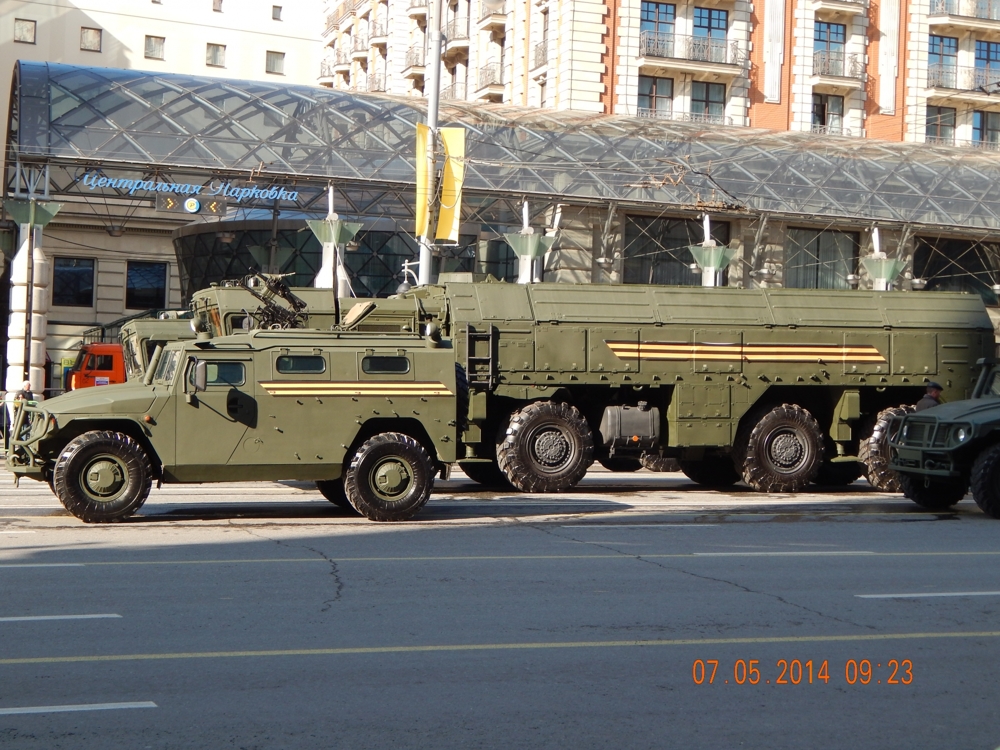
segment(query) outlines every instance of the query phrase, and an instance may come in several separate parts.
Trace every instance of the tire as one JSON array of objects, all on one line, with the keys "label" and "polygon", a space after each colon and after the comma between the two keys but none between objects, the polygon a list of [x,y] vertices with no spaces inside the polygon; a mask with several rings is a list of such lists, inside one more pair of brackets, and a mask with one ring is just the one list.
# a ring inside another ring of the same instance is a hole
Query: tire
[{"label": "tire", "polygon": [[904,496],[911,500],[923,509],[931,511],[941,511],[946,510],[963,499],[966,493],[968,484],[965,480],[933,481],[926,485],[923,477],[909,474],[898,475]]},{"label": "tire", "polygon": [[890,407],[879,412],[875,419],[871,435],[860,442],[858,456],[864,473],[869,483],[878,490],[885,492],[902,492],[902,487],[899,476],[889,468],[888,425],[892,418],[913,412],[914,406],[902,405],[897,407]]},{"label": "tire", "polygon": [[863,470],[862,464],[858,461],[842,462],[827,462],[822,463],[814,480],[815,484],[822,486],[845,486],[849,485],[862,476]]},{"label": "tire", "polygon": [[973,497],[976,503],[985,514],[996,519],[1000,519],[1000,444],[987,448],[978,456],[973,465],[971,477],[971,485]]},{"label": "tire", "polygon": [[512,414],[504,436],[497,449],[498,466],[511,484],[519,490],[529,492],[554,492],[567,490],[580,481],[593,461],[593,437],[588,423],[575,407],[561,402],[539,401],[528,405]]},{"label": "tire", "polygon": [[683,460],[679,461],[680,469],[689,479],[703,486],[718,488],[731,486],[739,481],[741,476],[734,466],[730,456],[710,456],[696,461]]},{"label": "tire", "polygon": [[355,509],[351,504],[347,497],[344,487],[344,482],[343,477],[333,480],[320,480],[316,482],[316,487],[323,497],[339,508],[352,513],[356,513]]},{"label": "tire", "polygon": [[91,431],[76,437],[63,448],[54,467],[52,484],[54,492],[67,510],[86,523],[109,523],[129,517],[141,507],[147,498],[151,487],[152,470],[149,458],[142,446],[126,434],[110,431]]},{"label": "tire", "polygon": [[621,473],[630,473],[635,472],[643,468],[642,462],[639,458],[627,457],[605,457],[607,458],[598,459],[598,463],[606,469],[612,472]]},{"label": "tire", "polygon": [[641,459],[641,463],[643,467],[652,472],[677,472],[681,470],[677,459],[669,457],[665,457],[653,454],[644,454]]},{"label": "tire", "polygon": [[487,487],[510,488],[511,486],[506,477],[500,469],[495,461],[487,462],[480,462],[459,462],[459,466],[468,477],[479,484]]},{"label": "tire", "polygon": [[824,438],[816,420],[806,409],[794,404],[782,404],[765,413],[738,444],[737,456],[744,456],[742,474],[744,481],[756,490],[766,492],[799,492],[806,488],[816,477],[823,460],[824,452]]},{"label": "tire", "polygon": [[358,512],[373,521],[404,521],[414,516],[428,500],[436,471],[434,463],[425,448],[416,439],[401,433],[381,433],[367,440],[355,453],[345,474],[344,483],[347,498]]}]

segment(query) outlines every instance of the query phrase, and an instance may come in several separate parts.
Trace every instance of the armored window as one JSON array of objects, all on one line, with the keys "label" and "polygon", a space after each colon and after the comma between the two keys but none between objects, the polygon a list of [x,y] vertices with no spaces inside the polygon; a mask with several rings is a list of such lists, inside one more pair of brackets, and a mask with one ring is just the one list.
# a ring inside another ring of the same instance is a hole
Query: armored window
[{"label": "armored window", "polygon": [[164,352],[160,360],[154,375],[155,380],[168,383],[173,380],[181,353],[176,350]]},{"label": "armored window", "polygon": [[406,357],[392,356],[367,356],[362,359],[362,369],[365,374],[405,374],[409,372],[410,366],[409,361]]},{"label": "armored window", "polygon": [[80,50],[89,51],[101,52],[102,48],[102,30],[97,28],[81,27]]},{"label": "armored window", "polygon": [[792,288],[845,289],[849,287],[847,277],[855,272],[858,249],[858,235],[854,233],[829,230],[825,231],[793,228],[788,230],[784,279],[784,286]]},{"label": "armored window", "polygon": [[91,259],[69,258],[62,258],[56,257],[54,262],[52,304],[60,306],[71,306],[92,307],[94,303],[93,297],[94,289],[94,267],[95,261]]},{"label": "armored window", "polygon": [[36,30],[37,22],[33,20],[23,19],[14,19],[14,41],[19,43],[36,44]]},{"label": "armored window", "polygon": [[285,374],[317,374],[325,372],[326,367],[325,358],[321,356],[305,355],[289,355],[285,356],[279,356],[276,361],[276,368],[278,373]]},{"label": "armored window", "polygon": [[164,60],[165,37],[147,35],[145,38],[145,58],[151,59]]},{"label": "armored window", "polygon": [[206,49],[206,65],[216,67],[225,67],[225,61],[226,45],[218,44],[208,43]]},{"label": "armored window", "polygon": [[282,6],[276,5],[272,5],[272,19],[278,21],[282,20],[281,15],[282,17]]},{"label": "armored window", "polygon": [[163,309],[166,305],[166,263],[129,261],[127,265],[126,296],[126,308],[133,309]]},{"label": "armored window", "polygon": [[[207,385],[239,386],[245,384],[245,365],[241,362],[217,362],[207,361],[206,365]],[[191,366],[188,373],[189,383],[194,384],[195,367]]]},{"label": "armored window", "polygon": [[266,51],[266,73],[280,75],[284,75],[284,67],[285,53],[273,51]]}]

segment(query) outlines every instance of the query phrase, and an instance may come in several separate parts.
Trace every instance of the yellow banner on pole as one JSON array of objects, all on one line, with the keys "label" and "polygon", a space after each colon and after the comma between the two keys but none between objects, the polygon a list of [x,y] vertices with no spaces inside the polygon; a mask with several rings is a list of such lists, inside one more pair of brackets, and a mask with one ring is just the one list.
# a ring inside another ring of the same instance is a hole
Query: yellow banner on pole
[{"label": "yellow banner on pole", "polygon": [[439,132],[444,146],[445,156],[441,192],[441,203],[435,239],[453,243],[458,243],[461,217],[461,201],[465,167],[465,128],[440,128]]},{"label": "yellow banner on pole", "polygon": [[416,170],[415,233],[417,237],[424,237],[429,235],[430,177],[431,171],[429,160],[431,129],[426,125],[418,123],[416,127],[416,148],[415,152]]}]

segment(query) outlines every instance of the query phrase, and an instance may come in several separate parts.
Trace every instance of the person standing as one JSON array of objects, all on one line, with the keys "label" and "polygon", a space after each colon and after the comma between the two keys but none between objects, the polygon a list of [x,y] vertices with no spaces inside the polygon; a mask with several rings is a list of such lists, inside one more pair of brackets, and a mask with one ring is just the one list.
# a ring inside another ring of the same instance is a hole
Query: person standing
[{"label": "person standing", "polygon": [[935,382],[928,382],[926,388],[926,394],[919,400],[915,406],[915,411],[921,411],[925,409],[931,408],[940,404],[940,398],[942,390],[942,386]]}]

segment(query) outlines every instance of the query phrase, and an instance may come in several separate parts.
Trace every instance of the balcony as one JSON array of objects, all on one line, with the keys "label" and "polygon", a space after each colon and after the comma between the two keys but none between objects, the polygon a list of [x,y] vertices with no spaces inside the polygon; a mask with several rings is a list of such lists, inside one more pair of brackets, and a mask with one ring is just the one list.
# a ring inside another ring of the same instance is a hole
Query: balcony
[{"label": "balcony", "polygon": [[660,106],[654,109],[648,108],[639,108],[636,115],[641,118],[689,122],[704,124],[734,126],[733,118],[719,114],[697,113],[676,111],[666,106]]},{"label": "balcony", "polygon": [[350,71],[350,64],[351,66],[350,56],[346,50],[337,50],[333,59],[333,70],[337,73],[345,73]]},{"label": "balcony", "polygon": [[335,59],[329,59],[321,61],[319,77],[321,79],[331,79],[336,75]]},{"label": "balcony", "polygon": [[503,102],[504,86],[502,79],[502,68],[499,62],[491,62],[479,68],[478,79],[478,86],[476,91],[475,98],[480,100],[484,99],[491,102]]},{"label": "balcony", "polygon": [[827,86],[840,89],[858,89],[862,87],[865,76],[865,70],[862,60],[862,56],[854,53],[846,54],[841,51],[833,51],[826,50],[814,52],[813,58],[813,71],[811,81],[812,87]]},{"label": "balcony", "polygon": [[337,29],[339,17],[334,13],[327,15],[325,21],[325,27],[323,33],[324,37],[328,36]]},{"label": "balcony", "polygon": [[748,60],[745,52],[736,41],[697,37],[645,30],[640,33],[640,67],[674,70],[682,70],[695,73],[715,73],[734,77],[744,74]]},{"label": "balcony", "polygon": [[425,73],[425,51],[422,46],[414,46],[407,50],[406,58],[402,74],[404,78],[414,79],[419,78],[423,78]]},{"label": "balcony", "polygon": [[852,131],[848,128],[842,126],[826,125],[819,125],[813,124],[811,127],[810,132],[814,134],[833,136],[852,137]]},{"label": "balcony", "polygon": [[353,37],[351,55],[351,59],[367,59],[369,50],[369,45],[367,37],[363,36]]},{"label": "balcony", "polygon": [[866,0],[812,0],[811,9],[813,12],[824,13],[828,13],[832,15],[849,16],[860,15],[865,13],[867,9],[867,4]]},{"label": "balcony", "polygon": [[442,88],[440,92],[440,96],[441,100],[462,100],[466,99],[466,82],[454,82]]},{"label": "balcony", "polygon": [[427,14],[427,0],[409,0],[408,2],[407,15],[412,18],[426,18]]},{"label": "balcony", "polygon": [[464,17],[459,17],[447,22],[444,29],[445,41],[443,53],[444,58],[448,58],[468,53],[470,41],[469,26],[469,19]]},{"label": "balcony", "polygon": [[997,100],[989,94],[995,93],[1000,85],[1000,68],[966,67],[933,64],[928,66],[928,88],[938,90],[928,92],[929,97],[995,104]]},{"label": "balcony", "polygon": [[547,41],[543,41],[536,44],[534,48],[533,61],[532,70],[545,66],[548,61],[548,56]]},{"label": "balcony", "polygon": [[950,27],[971,30],[995,31],[1000,29],[1000,0],[930,0],[930,6],[928,21],[930,27]]},{"label": "balcony", "polygon": [[388,41],[388,32],[386,22],[380,20],[372,23],[370,27],[369,36],[369,41],[372,46],[378,46],[383,47],[387,45]]},{"label": "balcony", "polygon": [[373,74],[368,76],[367,81],[367,92],[383,93],[386,92],[386,84],[384,75]]},{"label": "balcony", "polygon": [[507,12],[504,3],[488,3],[484,1],[481,4],[479,17],[477,23],[477,28],[484,31],[491,30],[503,31],[506,27]]}]

